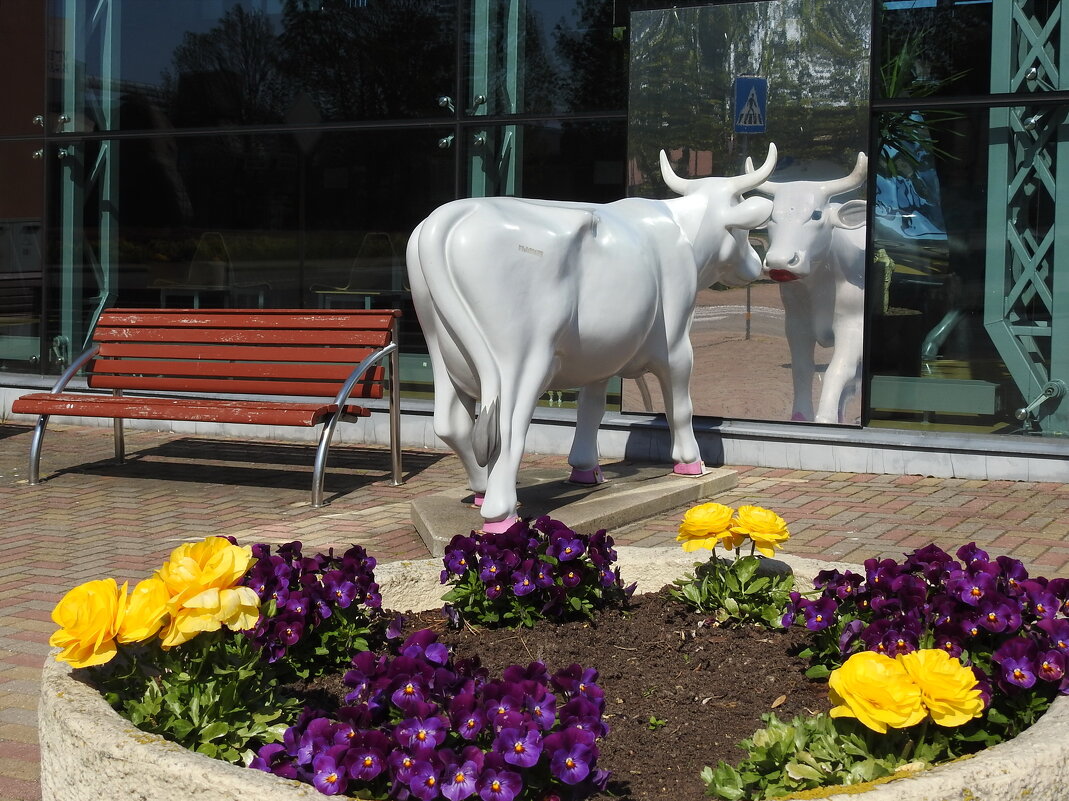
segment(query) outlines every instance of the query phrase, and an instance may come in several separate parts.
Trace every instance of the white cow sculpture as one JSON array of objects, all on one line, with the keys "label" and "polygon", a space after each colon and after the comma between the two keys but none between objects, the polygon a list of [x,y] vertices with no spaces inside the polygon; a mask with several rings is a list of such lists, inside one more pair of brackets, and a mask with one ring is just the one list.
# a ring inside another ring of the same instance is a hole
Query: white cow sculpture
[{"label": "white cow sculpture", "polygon": [[683,196],[667,200],[631,198],[603,204],[500,198],[463,199],[442,205],[416,227],[408,243],[407,263],[414,304],[427,342],[434,378],[434,431],[461,458],[484,519],[483,531],[502,532],[516,522],[516,482],[527,433],[539,397],[547,390],[580,387],[575,434],[569,457],[573,482],[600,483],[596,432],[604,412],[607,383],[614,376],[634,377],[653,372],[665,397],[676,473],[701,474],[703,466],[693,429],[690,390],[693,356],[689,333],[698,290],[716,282],[743,285],[760,276],[761,260],[748,242],[749,230],[766,222],[773,207],[768,199],[741,197],[767,179],[776,164],[776,148],[771,145],[763,167],[743,176],[682,179],[673,172],[662,150],[659,165],[668,188]]},{"label": "white cow sculpture", "polygon": [[[845,406],[857,390],[861,372],[867,203],[861,199],[832,204],[831,198],[860,187],[866,179],[867,157],[859,152],[853,171],[842,179],[823,181],[762,182],[754,191],[772,198],[775,207],[768,223],[769,246],[764,261],[766,275],[779,283],[785,314],[785,330],[791,357],[793,388],[792,420],[825,423],[843,423]],[[815,416],[813,411],[814,349],[816,343],[835,348],[823,380]],[[753,172],[752,162],[747,158],[746,172]]]}]

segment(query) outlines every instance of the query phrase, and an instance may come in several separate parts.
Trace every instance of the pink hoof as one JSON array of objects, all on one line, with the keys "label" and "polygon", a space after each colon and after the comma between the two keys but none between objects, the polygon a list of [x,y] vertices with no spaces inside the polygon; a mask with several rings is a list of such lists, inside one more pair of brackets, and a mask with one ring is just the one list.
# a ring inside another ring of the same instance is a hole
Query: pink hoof
[{"label": "pink hoof", "polygon": [[506,532],[514,525],[520,521],[519,516],[513,515],[499,521],[484,521],[481,531],[487,534],[498,534]]},{"label": "pink hoof", "polygon": [[798,412],[794,412],[791,417],[791,421],[795,421],[808,422],[808,418],[802,414]]},{"label": "pink hoof", "polygon": [[674,467],[673,474],[685,476],[700,476],[704,474],[704,466],[703,461],[699,460],[691,463],[677,463]]},{"label": "pink hoof", "polygon": [[606,482],[600,466],[596,466],[595,468],[588,470],[573,469],[568,480],[572,483],[587,485],[596,485]]},{"label": "pink hoof", "polygon": [[481,492],[475,492],[473,500],[473,507],[479,508],[483,505],[485,494]]}]

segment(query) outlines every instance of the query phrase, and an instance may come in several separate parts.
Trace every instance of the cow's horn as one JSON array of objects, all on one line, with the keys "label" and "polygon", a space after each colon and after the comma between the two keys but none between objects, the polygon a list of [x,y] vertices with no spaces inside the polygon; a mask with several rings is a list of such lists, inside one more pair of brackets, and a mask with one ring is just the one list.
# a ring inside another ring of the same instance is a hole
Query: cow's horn
[{"label": "cow's horn", "polygon": [[867,157],[865,153],[859,151],[853,171],[844,178],[826,182],[821,185],[822,192],[829,198],[852,190],[864,183],[867,173]]},{"label": "cow's horn", "polygon": [[667,187],[676,193],[682,195],[687,193],[691,184],[690,180],[679,177],[674,171],[663,148],[659,153],[659,158],[662,177]]},{"label": "cow's horn", "polygon": [[[767,180],[760,185],[752,190],[769,197],[774,197],[778,188],[779,184],[769,180]],[[744,170],[746,174],[750,174],[754,173],[755,169],[751,158],[747,155],[744,165]]]},{"label": "cow's horn", "polygon": [[775,144],[770,142],[768,148],[768,153],[762,166],[753,172],[752,161],[747,158],[746,170],[744,174],[727,179],[732,182],[732,187],[735,194],[741,194],[761,188],[759,191],[768,192],[765,187],[761,187],[767,180],[775,168],[778,156],[778,152]]}]

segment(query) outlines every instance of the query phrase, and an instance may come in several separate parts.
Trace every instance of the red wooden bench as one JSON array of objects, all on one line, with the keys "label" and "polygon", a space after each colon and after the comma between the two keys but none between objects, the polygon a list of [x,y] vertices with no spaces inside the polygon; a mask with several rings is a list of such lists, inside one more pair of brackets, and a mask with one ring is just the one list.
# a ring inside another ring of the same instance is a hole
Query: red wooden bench
[{"label": "red wooden bench", "polygon": [[[12,412],[40,415],[31,442],[29,484],[39,484],[39,464],[45,428],[50,415],[114,418],[115,458],[122,463],[124,456],[122,419],[141,419],[315,427],[322,424],[313,470],[312,506],[322,506],[324,473],[331,440],[338,422],[370,416],[370,410],[350,402],[355,399],[382,399],[386,380],[384,360],[389,360],[389,401],[392,479],[395,486],[401,484],[399,388],[397,330],[398,310],[108,309],[100,317],[89,348],[63,373],[50,392],[27,394],[13,401]],[[111,390],[111,395],[64,391],[68,383],[84,367],[89,390]]]}]

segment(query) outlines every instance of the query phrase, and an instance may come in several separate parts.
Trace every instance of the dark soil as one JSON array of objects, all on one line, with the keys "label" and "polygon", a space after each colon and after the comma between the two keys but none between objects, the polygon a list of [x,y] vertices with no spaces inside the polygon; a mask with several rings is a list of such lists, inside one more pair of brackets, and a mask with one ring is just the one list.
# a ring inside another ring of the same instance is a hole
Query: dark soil
[{"label": "dark soil", "polygon": [[532,629],[446,629],[439,611],[409,616],[407,631],[433,627],[459,658],[477,655],[493,677],[512,663],[525,665],[534,660],[544,661],[551,673],[573,663],[598,669],[606,701],[606,720],[611,730],[601,745],[599,766],[611,771],[609,795],[620,799],[690,801],[707,800],[699,775],[703,765],[716,765],[720,760],[736,763],[746,755],[737,744],[762,726],[761,715],[773,710],[783,719],[828,710],[827,683],[811,681],[802,675],[806,665],[795,655],[804,639],[805,630],[769,631],[760,628],[724,629],[707,625],[704,617],[681,606],[663,592],[633,597],[630,610],[601,612],[594,622],[544,623]]}]

